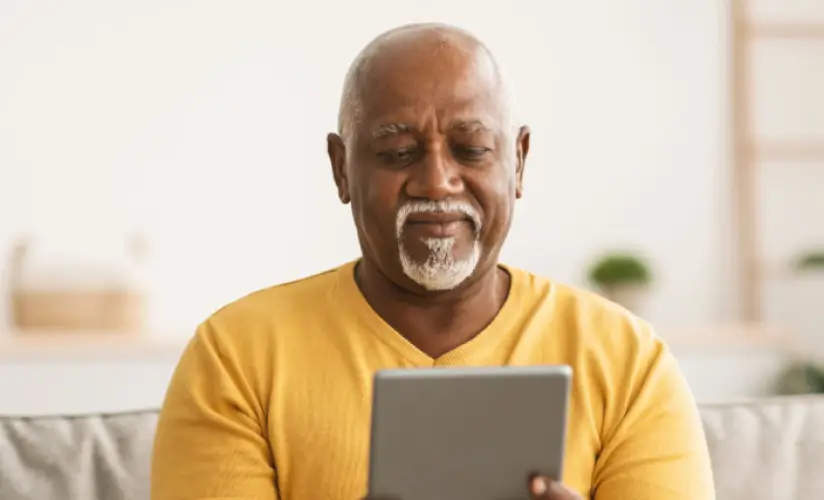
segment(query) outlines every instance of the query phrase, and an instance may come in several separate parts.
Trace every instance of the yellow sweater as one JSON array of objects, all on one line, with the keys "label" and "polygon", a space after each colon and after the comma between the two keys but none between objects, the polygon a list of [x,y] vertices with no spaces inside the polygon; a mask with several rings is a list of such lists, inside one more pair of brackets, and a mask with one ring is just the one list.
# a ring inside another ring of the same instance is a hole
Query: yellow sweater
[{"label": "yellow sweater", "polygon": [[255,292],[221,309],[201,325],[185,351],[173,376],[159,420],[152,467],[152,500],[212,499],[285,500],[361,499],[366,492],[372,375],[381,368],[482,365],[570,364],[574,370],[564,482],[585,497],[600,500],[706,500],[714,498],[710,464],[699,417],[692,396],[671,353],[644,322],[596,296],[505,266],[512,276],[510,296],[493,322],[474,339],[437,359],[431,359],[385,323],[368,305],[354,281],[354,262],[316,276]]}]

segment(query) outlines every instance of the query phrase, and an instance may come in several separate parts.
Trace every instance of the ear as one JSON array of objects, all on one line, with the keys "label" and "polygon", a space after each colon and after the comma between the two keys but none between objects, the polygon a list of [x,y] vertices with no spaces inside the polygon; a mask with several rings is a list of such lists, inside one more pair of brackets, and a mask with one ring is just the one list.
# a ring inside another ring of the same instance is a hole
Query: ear
[{"label": "ear", "polygon": [[334,180],[338,189],[338,195],[341,202],[345,204],[349,203],[351,199],[349,189],[349,184],[346,169],[346,147],[342,138],[338,134],[330,133],[327,137],[327,149],[333,173]]},{"label": "ear", "polygon": [[517,137],[516,144],[516,198],[520,199],[523,195],[523,175],[527,156],[529,151],[530,143],[530,130],[528,126],[521,126]]}]

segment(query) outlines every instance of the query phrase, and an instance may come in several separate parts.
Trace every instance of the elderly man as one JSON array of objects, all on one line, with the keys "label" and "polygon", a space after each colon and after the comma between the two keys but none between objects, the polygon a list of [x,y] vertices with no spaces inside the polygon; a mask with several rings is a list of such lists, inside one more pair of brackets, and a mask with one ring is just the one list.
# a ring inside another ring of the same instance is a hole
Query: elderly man
[{"label": "elderly man", "polygon": [[219,310],[201,325],[180,360],[159,419],[152,473],[152,499],[357,499],[366,495],[371,383],[374,371],[385,368],[478,365],[569,364],[575,369],[563,483],[524,478],[524,494],[533,498],[619,500],[703,500],[714,498],[709,460],[695,403],[673,356],[645,322],[603,299],[498,262],[499,253],[510,228],[516,199],[522,197],[524,167],[530,143],[529,129],[515,123],[508,92],[493,56],[481,42],[460,29],[439,25],[411,25],[380,35],[359,54],[346,78],[340,114],[339,134],[328,135],[328,151],[340,202],[351,205],[363,257],[315,276],[257,291]]}]

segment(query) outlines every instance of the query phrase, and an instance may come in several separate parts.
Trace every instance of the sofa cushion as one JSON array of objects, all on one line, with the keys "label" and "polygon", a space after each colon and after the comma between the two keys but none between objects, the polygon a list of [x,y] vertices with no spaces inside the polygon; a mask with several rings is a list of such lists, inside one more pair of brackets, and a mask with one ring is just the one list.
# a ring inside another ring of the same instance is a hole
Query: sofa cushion
[{"label": "sofa cushion", "polygon": [[111,415],[99,415],[64,417],[38,417],[34,418],[0,417],[0,500],[145,500],[149,498],[149,465],[157,416],[155,411],[146,411]]},{"label": "sofa cushion", "polygon": [[824,498],[824,397],[818,396],[776,398],[749,402],[702,405],[701,414],[712,460],[718,500],[755,500]]}]

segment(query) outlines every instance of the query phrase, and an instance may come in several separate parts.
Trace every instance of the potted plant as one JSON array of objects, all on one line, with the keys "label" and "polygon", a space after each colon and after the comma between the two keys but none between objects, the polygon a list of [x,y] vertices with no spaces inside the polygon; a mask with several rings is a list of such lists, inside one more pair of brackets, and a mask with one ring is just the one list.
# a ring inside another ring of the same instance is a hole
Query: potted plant
[{"label": "potted plant", "polygon": [[629,252],[614,252],[603,256],[594,262],[589,269],[588,274],[589,281],[595,285],[605,297],[631,310],[637,310],[641,303],[652,280],[652,273],[644,259]]},{"label": "potted plant", "polygon": [[805,361],[799,361],[790,364],[779,377],[777,382],[777,394],[782,395],[815,394],[824,394],[824,367],[813,362]]},{"label": "potted plant", "polygon": [[803,348],[817,356],[824,356],[824,310],[822,306],[824,302],[824,247],[807,250],[792,260],[790,276],[785,285],[786,289],[782,294],[782,299],[785,303],[782,321],[794,330]]},{"label": "potted plant", "polygon": [[798,257],[795,267],[798,272],[807,273],[807,272],[824,273],[824,249],[819,250],[815,250],[807,252]]}]

